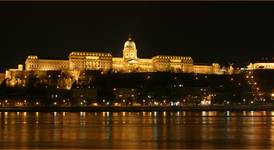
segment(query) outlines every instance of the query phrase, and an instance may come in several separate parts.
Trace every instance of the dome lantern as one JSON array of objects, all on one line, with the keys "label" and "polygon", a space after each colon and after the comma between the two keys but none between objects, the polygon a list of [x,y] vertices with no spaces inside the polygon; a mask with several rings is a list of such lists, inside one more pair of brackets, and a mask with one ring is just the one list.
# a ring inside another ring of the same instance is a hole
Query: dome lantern
[{"label": "dome lantern", "polygon": [[125,48],[132,49],[136,49],[136,45],[134,41],[132,39],[130,35],[129,34],[128,40],[125,42],[124,47]]}]

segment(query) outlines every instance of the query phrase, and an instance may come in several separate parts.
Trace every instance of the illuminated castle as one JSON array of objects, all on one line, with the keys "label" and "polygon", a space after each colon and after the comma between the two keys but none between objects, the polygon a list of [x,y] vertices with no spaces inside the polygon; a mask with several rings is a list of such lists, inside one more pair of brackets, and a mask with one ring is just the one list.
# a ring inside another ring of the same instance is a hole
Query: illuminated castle
[{"label": "illuminated castle", "polygon": [[211,65],[194,65],[192,57],[186,56],[173,56],[161,55],[155,56],[151,59],[137,58],[138,51],[135,43],[130,36],[126,42],[125,42],[123,50],[123,57],[113,57],[110,53],[88,52],[70,52],[68,60],[57,60],[39,59],[38,56],[28,56],[25,62],[25,71],[50,71],[59,70],[74,71],[95,70],[99,70],[103,72],[109,71],[116,72],[172,72],[196,73],[209,74],[221,74],[220,64],[214,63]]}]

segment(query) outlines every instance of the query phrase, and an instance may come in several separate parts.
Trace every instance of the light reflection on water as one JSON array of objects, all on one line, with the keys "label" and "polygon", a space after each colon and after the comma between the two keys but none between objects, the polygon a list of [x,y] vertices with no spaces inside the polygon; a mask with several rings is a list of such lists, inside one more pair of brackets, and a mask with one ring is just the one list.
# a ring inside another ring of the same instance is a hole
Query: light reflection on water
[{"label": "light reflection on water", "polygon": [[152,112],[0,112],[1,129],[0,136],[0,147],[3,148],[63,148],[114,148],[123,149],[136,148],[140,149],[147,148],[205,148],[209,149],[216,148],[246,148],[253,149],[258,148],[265,149],[274,147],[274,111],[224,111],[220,112],[216,111],[202,111],[193,112],[189,111],[173,112],[160,112],[154,111]]}]

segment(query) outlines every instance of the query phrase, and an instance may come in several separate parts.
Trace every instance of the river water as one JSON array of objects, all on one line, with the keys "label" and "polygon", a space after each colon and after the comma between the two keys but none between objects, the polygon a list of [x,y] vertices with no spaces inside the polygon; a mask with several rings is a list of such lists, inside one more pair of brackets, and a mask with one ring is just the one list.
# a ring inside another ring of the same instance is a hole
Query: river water
[{"label": "river water", "polygon": [[64,148],[79,149],[86,148],[107,149],[111,148],[120,149],[140,149],[149,148],[153,149],[160,148],[178,148],[182,149],[195,148],[212,149],[225,148],[229,149],[231,148],[266,149],[274,147],[274,112],[268,111],[225,111],[221,112],[215,111],[199,111],[195,112],[187,111],[179,112],[0,112],[1,129],[0,132],[0,148],[7,148],[11,149],[20,148]]}]

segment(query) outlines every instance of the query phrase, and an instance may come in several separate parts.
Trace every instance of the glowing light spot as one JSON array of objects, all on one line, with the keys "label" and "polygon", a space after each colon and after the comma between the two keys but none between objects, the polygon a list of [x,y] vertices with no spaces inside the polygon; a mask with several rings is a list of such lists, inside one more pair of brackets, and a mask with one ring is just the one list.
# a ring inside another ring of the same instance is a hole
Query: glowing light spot
[{"label": "glowing light spot", "polygon": [[230,116],[230,111],[226,111],[226,116]]}]

